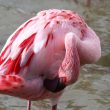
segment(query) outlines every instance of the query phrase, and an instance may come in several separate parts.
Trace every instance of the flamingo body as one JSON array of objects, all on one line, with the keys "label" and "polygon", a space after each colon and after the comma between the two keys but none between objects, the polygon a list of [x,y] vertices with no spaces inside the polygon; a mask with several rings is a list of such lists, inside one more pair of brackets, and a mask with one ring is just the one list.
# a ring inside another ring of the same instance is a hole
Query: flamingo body
[{"label": "flamingo body", "polygon": [[[26,22],[22,25],[10,36],[1,52],[0,57],[0,93],[14,96],[30,100],[36,100],[48,98],[53,100],[57,105],[57,100],[58,100],[63,91],[63,90],[54,93],[50,91],[44,87],[44,81],[45,79],[49,79],[51,80],[57,77],[66,77],[66,80],[65,85],[69,85],[73,83],[77,80],[79,73],[80,66],[87,63],[92,63],[96,61],[100,58],[100,42],[97,36],[93,30],[89,28],[85,22],[79,15],[74,12],[67,10],[60,10],[54,9],[52,10],[47,10],[39,12],[37,15]],[[74,71],[67,74],[64,73],[64,70],[71,70],[70,66],[71,67],[72,67]],[[71,59],[74,59],[73,62],[71,62]],[[68,36],[74,36],[72,37],[68,38],[70,37]],[[69,62],[68,64],[64,62]],[[62,70],[61,65],[62,65],[63,69]],[[94,54],[92,52],[94,52],[96,52]],[[54,108],[56,108],[55,105]],[[89,51],[92,50],[91,52]]]}]

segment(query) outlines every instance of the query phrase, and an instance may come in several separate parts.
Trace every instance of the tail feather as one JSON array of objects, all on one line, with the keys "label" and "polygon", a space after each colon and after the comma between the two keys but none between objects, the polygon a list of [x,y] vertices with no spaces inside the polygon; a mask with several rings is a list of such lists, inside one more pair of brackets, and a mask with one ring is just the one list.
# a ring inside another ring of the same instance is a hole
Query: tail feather
[{"label": "tail feather", "polygon": [[16,75],[0,75],[0,91],[9,90],[11,90],[16,87],[17,88],[21,87],[24,83],[23,77],[22,79],[20,76]]}]

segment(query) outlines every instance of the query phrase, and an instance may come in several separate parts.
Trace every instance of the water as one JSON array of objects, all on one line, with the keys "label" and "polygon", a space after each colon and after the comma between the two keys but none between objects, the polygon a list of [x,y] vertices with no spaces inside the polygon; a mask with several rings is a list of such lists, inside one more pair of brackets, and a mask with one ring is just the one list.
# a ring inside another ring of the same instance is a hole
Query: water
[{"label": "water", "polygon": [[[0,0],[0,49],[2,48],[6,41],[6,40],[11,33],[21,24],[28,19],[35,15],[38,11],[51,8],[68,9],[76,11],[78,13],[83,16],[86,21],[96,32],[100,38],[101,39],[102,53],[102,58],[95,64],[90,65],[86,65],[81,69],[81,73],[79,79],[76,84],[73,85],[67,88],[60,101],[59,105],[58,110],[110,110],[110,8],[109,10],[110,4],[110,0],[96,0],[92,1],[92,6],[90,7],[86,7],[85,2],[86,1],[82,0],[77,6],[72,0]],[[26,102],[27,101],[16,98],[4,95],[0,95],[0,110],[26,110]],[[50,110],[50,105],[49,101],[45,100],[46,101],[33,102],[32,105],[32,110]]]}]

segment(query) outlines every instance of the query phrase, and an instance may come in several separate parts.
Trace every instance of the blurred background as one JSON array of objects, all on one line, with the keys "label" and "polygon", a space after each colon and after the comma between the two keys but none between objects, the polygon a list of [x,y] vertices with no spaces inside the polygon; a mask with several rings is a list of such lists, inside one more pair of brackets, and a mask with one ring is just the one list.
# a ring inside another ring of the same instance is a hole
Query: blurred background
[{"label": "blurred background", "polygon": [[[1,50],[6,41],[7,38],[14,32],[17,27],[30,18],[36,15],[37,12],[46,9],[51,9],[55,8],[62,9],[67,9],[72,10],[78,13],[84,18],[88,25],[92,27],[92,29],[96,31],[97,35],[99,36],[101,40],[102,52],[102,58],[95,64],[90,65],[86,65],[81,69],[81,73],[79,79],[76,84],[73,85],[67,88],[60,101],[59,105],[58,110],[110,110],[110,0],[91,0],[91,6],[87,6],[86,0],[76,0],[79,1],[77,4],[72,0],[0,0],[0,50]],[[26,110],[26,100],[25,100],[4,95],[0,95],[0,110]],[[50,102],[47,100],[43,100],[45,101],[32,102],[32,109],[30,110],[50,110]]]}]

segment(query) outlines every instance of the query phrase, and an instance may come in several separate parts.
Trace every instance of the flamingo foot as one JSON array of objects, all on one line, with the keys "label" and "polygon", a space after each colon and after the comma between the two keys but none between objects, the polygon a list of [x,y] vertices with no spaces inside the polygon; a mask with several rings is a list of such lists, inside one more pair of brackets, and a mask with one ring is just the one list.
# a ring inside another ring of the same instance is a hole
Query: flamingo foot
[{"label": "flamingo foot", "polygon": [[31,110],[31,100],[28,100],[27,105],[27,110]]},{"label": "flamingo foot", "polygon": [[52,110],[57,110],[57,104],[52,106]]}]

